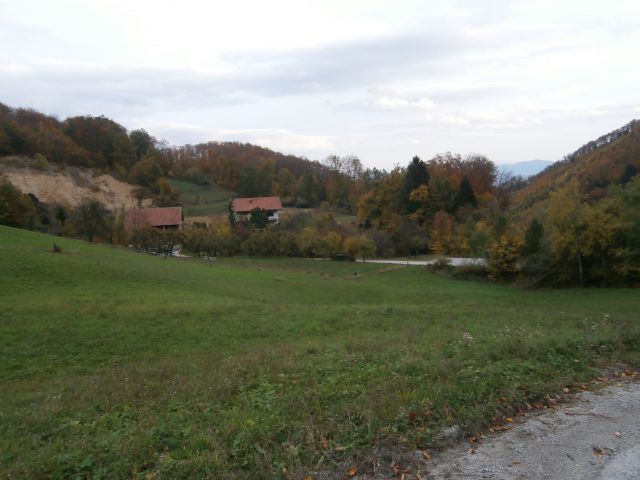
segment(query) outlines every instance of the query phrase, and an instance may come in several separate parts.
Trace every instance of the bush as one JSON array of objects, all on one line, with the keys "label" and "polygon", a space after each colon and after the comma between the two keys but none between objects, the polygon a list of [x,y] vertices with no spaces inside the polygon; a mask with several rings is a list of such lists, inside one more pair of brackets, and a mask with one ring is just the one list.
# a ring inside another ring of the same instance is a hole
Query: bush
[{"label": "bush", "polygon": [[35,169],[43,171],[47,171],[49,167],[49,164],[46,157],[42,154],[40,153],[36,153],[34,157],[34,159],[32,163],[32,167]]},{"label": "bush", "polygon": [[520,253],[522,246],[522,242],[518,239],[511,235],[505,234],[496,240],[491,246],[488,253],[488,271],[491,277],[495,279],[507,279],[515,277],[520,270],[519,259],[520,261]]},{"label": "bush", "polygon": [[33,204],[28,195],[23,194],[19,189],[9,182],[10,181],[4,178],[0,180],[0,224],[21,228],[27,227],[35,212]]}]

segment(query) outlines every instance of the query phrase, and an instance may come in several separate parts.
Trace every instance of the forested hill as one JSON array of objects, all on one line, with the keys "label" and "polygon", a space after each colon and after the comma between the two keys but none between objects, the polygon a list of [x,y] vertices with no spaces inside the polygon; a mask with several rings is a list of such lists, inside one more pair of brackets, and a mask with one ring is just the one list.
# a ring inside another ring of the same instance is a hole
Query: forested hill
[{"label": "forested hill", "polygon": [[82,116],[70,117],[62,121],[54,117],[26,108],[12,108],[0,102],[0,155],[21,155],[32,156],[39,153],[47,157],[49,161],[67,163],[71,165],[98,168],[128,168],[148,152],[152,139],[156,143],[154,147],[173,160],[189,162],[205,159],[212,161],[229,158],[233,159],[243,166],[251,165],[256,167],[265,162],[271,162],[278,168],[286,168],[296,175],[301,175],[310,170],[309,159],[279,153],[266,148],[246,143],[234,142],[211,142],[173,147],[162,141],[156,141],[136,130],[128,133],[125,127],[103,116]]},{"label": "forested hill", "polygon": [[121,179],[146,187],[158,193],[169,188],[166,183],[156,184],[164,176],[170,176],[202,184],[214,183],[244,195],[268,195],[276,191],[290,203],[298,203],[302,206],[312,206],[322,199],[317,180],[327,169],[322,164],[299,157],[275,152],[270,149],[246,143],[214,141],[195,145],[173,146],[164,141],[156,139],[141,129],[128,132],[125,127],[103,116],[77,116],[62,120],[27,108],[12,108],[0,103],[0,157],[11,155],[35,157],[57,164],[90,168],[101,173],[110,173]]},{"label": "forested hill", "polygon": [[589,199],[598,199],[606,195],[608,185],[624,184],[634,177],[640,170],[640,120],[633,120],[624,126],[598,138],[586,144],[531,178],[529,182],[515,193],[514,199],[526,206],[531,206],[547,198],[551,192],[560,190],[570,182],[577,181],[581,191]]}]

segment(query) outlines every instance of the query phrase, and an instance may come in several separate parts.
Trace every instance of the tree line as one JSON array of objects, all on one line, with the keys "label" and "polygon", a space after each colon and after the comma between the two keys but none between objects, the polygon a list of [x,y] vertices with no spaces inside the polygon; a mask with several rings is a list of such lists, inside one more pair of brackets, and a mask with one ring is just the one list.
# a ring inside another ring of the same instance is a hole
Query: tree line
[{"label": "tree line", "polygon": [[[312,256],[392,257],[425,254],[479,256],[488,258],[488,273],[492,278],[531,284],[588,285],[634,284],[640,280],[640,185],[637,149],[638,125],[623,129],[598,149],[585,149],[587,157],[573,156],[569,165],[593,165],[592,170],[565,171],[553,178],[554,168],[528,182],[502,174],[491,160],[480,154],[443,153],[426,160],[417,157],[388,171],[365,167],[357,156],[330,156],[321,161],[312,161],[251,145],[234,142],[209,142],[196,145],[172,146],[140,130],[131,131],[104,117],[72,117],[62,121],[27,109],[12,109],[0,104],[0,155],[25,155],[47,162],[89,167],[111,173],[140,186],[140,197],[153,196],[156,205],[178,205],[179,197],[165,179],[170,176],[203,185],[216,184],[234,191],[240,196],[279,195],[284,205],[303,209],[284,216],[277,226],[257,221],[237,225],[232,219],[179,233],[135,232],[134,236],[123,231],[117,212],[107,212],[90,200],[73,209],[60,205],[45,205],[32,195],[24,195],[4,180],[0,185],[0,223],[138,246],[155,252],[177,235],[184,246],[196,255],[234,254]],[[90,222],[91,214],[102,213],[101,222]],[[342,214],[356,219],[344,223],[336,219]],[[607,171],[606,182],[599,182],[599,171]]]}]

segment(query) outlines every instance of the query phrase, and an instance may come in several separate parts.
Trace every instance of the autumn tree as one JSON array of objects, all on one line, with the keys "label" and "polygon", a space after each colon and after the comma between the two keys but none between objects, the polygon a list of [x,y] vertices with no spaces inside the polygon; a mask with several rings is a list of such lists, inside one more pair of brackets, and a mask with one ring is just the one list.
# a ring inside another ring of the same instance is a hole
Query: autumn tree
[{"label": "autumn tree", "polygon": [[0,224],[14,227],[23,228],[28,226],[31,218],[35,212],[34,206],[29,197],[12,184],[5,178],[0,178]]},{"label": "autumn tree", "polygon": [[85,238],[91,243],[96,236],[107,232],[108,220],[111,214],[103,204],[97,200],[85,198],[72,212],[71,221],[75,231],[78,235]]},{"label": "autumn tree", "polygon": [[296,179],[294,175],[286,168],[283,168],[278,171],[275,189],[275,191],[282,199],[286,200],[291,201],[295,195]]},{"label": "autumn tree", "polygon": [[162,175],[162,170],[157,160],[153,157],[148,157],[136,163],[132,168],[129,174],[129,182],[140,185],[151,189]]},{"label": "autumn tree", "polygon": [[344,241],[344,250],[351,256],[355,258],[360,257],[363,261],[374,256],[376,252],[376,246],[374,241],[364,236],[352,236],[346,238]]},{"label": "autumn tree", "polygon": [[428,184],[430,178],[426,163],[417,156],[415,156],[409,164],[404,173],[403,192],[405,212],[413,213],[421,206],[422,202],[415,200],[411,195],[413,191]]},{"label": "autumn tree", "polygon": [[513,232],[507,232],[506,234],[496,239],[492,244],[489,250],[487,260],[488,272],[492,278],[501,280],[512,279],[516,277],[520,270],[519,262],[522,245],[522,240]]},{"label": "autumn tree", "polygon": [[442,255],[450,253],[452,251],[454,242],[454,237],[455,219],[445,211],[441,210],[434,215],[433,226],[431,232],[431,249],[437,254]]},{"label": "autumn tree", "polygon": [[136,150],[124,127],[105,117],[79,116],[67,118],[63,124],[63,130],[74,142],[88,151],[91,157],[91,166],[114,169],[119,166],[128,169],[136,162]]},{"label": "autumn tree", "polygon": [[151,153],[155,143],[155,139],[143,129],[138,129],[130,132],[129,137],[134,146],[136,157],[138,161],[141,161],[147,154]]}]

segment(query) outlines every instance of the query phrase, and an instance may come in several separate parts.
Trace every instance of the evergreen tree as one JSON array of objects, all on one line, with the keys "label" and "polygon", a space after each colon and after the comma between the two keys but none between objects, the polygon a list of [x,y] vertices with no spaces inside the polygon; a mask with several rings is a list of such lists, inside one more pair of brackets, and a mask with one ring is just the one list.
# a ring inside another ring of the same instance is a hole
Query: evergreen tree
[{"label": "evergreen tree", "polygon": [[525,243],[522,252],[523,256],[528,256],[533,255],[539,252],[541,248],[544,234],[544,228],[542,224],[537,219],[533,219],[530,223],[525,234]]},{"label": "evergreen tree", "polygon": [[477,201],[471,184],[465,175],[462,180],[454,201],[455,208],[456,210],[462,207],[467,206],[477,207]]},{"label": "evergreen tree", "polygon": [[250,224],[259,229],[263,229],[267,226],[268,222],[268,214],[266,210],[259,208],[254,208],[250,213]]},{"label": "evergreen tree", "polygon": [[427,168],[427,164],[417,156],[415,156],[406,168],[403,189],[404,207],[407,212],[412,213],[416,211],[419,207],[419,203],[412,200],[410,197],[411,192],[421,186],[429,183],[430,176]]}]

